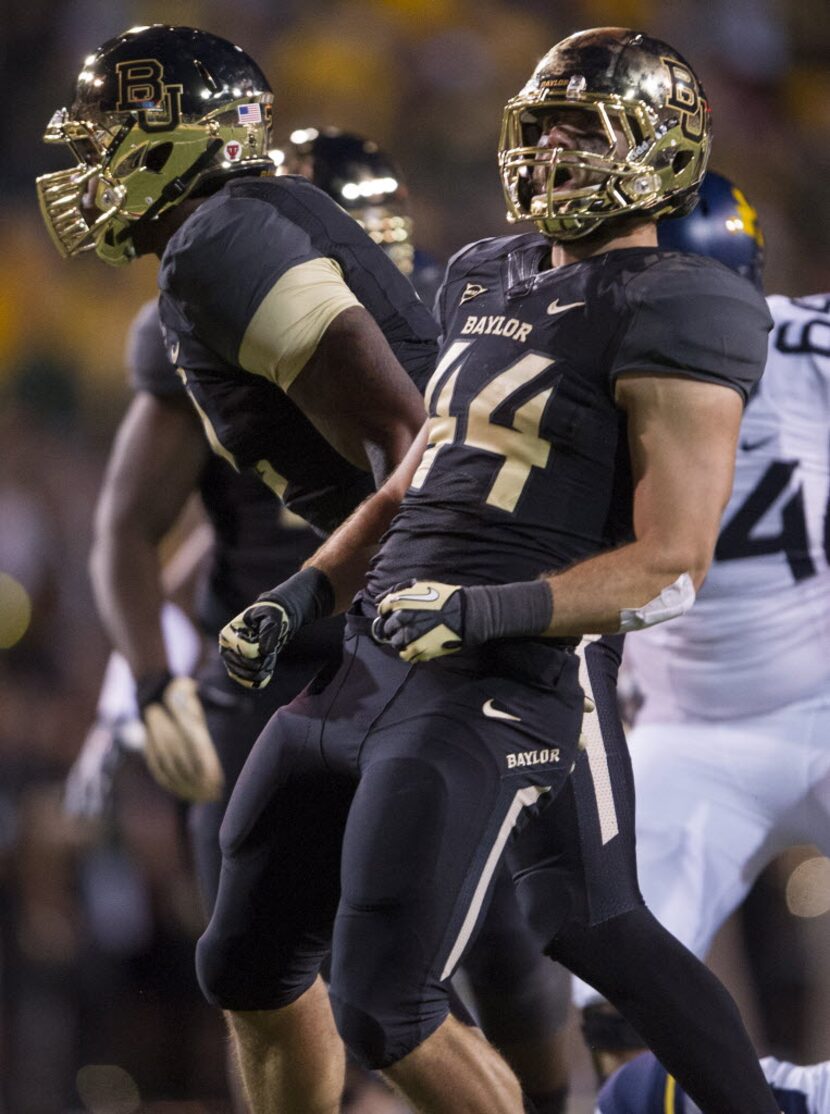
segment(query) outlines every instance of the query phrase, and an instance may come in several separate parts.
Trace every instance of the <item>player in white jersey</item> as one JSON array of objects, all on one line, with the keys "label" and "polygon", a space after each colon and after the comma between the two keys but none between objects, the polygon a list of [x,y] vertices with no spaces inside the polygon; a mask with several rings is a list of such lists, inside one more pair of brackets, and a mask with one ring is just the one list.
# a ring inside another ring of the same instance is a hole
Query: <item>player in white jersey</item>
[{"label": "player in white jersey", "polygon": [[[692,610],[678,619],[627,638],[623,668],[641,703],[629,739],[637,798],[637,859],[642,895],[657,918],[698,956],[705,956],[718,929],[744,898],[762,869],[785,847],[810,842],[830,854],[830,294],[803,298],[769,297],[774,322],[765,373],[743,417],[732,496],[726,510],[714,560]],[[711,255],[759,282],[763,241],[754,210],[732,183],[710,172],[705,179],[700,210],[681,220],[665,222],[660,245]],[[641,1041],[582,983],[574,991],[587,1041],[606,1072]]]},{"label": "player in white jersey", "polygon": [[[650,1053],[644,1053],[621,1068],[602,1089],[597,1101],[596,1114],[700,1114],[699,1108]],[[778,1101],[782,1114],[830,1114],[830,1061],[808,1066],[798,1066],[769,1057],[761,1060],[762,1069]]]}]

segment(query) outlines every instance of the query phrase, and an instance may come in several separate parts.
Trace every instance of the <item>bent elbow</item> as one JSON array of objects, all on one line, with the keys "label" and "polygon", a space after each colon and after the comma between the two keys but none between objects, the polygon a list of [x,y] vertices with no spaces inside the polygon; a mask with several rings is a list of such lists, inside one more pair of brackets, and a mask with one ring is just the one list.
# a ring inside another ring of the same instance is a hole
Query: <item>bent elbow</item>
[{"label": "bent elbow", "polygon": [[715,543],[697,539],[683,544],[661,545],[651,548],[651,556],[647,563],[651,566],[655,576],[663,585],[672,583],[684,574],[688,574],[696,591],[700,588],[710,568],[714,553]]}]

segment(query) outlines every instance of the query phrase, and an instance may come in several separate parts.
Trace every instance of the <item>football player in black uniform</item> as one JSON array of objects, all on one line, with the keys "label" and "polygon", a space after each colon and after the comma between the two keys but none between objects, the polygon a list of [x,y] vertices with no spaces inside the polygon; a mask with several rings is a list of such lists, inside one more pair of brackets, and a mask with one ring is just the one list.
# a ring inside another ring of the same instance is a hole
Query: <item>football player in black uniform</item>
[{"label": "football player in black uniform", "polygon": [[424,410],[418,390],[434,366],[437,327],[398,268],[339,206],[300,176],[275,177],[268,153],[272,94],[261,71],[245,53],[226,41],[194,29],[153,26],[132,30],[102,45],[84,62],[71,107],[54,114],[45,140],[68,145],[78,160],[75,167],[40,177],[37,186],[42,213],[56,246],[66,256],[90,249],[114,265],[153,251],[161,257],[159,306],[169,357],[183,376],[215,448],[239,468],[252,468],[300,515],[327,532],[403,457]]},{"label": "football player in black uniform", "polygon": [[[705,168],[710,136],[709,109],[692,69],[672,48],[641,33],[608,27],[575,35],[552,48],[506,111],[499,158],[510,216],[535,222],[540,232],[475,243],[454,257],[439,299],[444,349],[427,391],[428,426],[392,480],[293,579],[262,597],[221,632],[227,666],[246,685],[266,684],[280,649],[306,615],[319,614],[302,596],[323,582],[336,607],[347,607],[378,518],[393,519],[348,623],[343,666],[327,687],[312,687],[274,718],[256,745],[231,801],[223,829],[223,869],[214,916],[197,949],[200,978],[208,996],[271,1037],[271,1055],[264,1037],[243,1044],[243,1067],[253,1079],[254,1109],[335,1110],[334,1100],[304,1066],[301,1041],[320,1023],[312,988],[319,959],[333,932],[331,998],[340,1033],[362,1062],[386,1071],[418,1110],[512,1112],[521,1108],[518,1088],[496,1056],[447,1016],[445,983],[472,940],[505,846],[525,913],[546,952],[596,986],[625,1013],[704,1112],[732,1114],[778,1110],[733,1003],[719,982],[646,911],[637,887],[628,758],[612,724],[577,764],[583,695],[575,646],[585,633],[616,635],[671,618],[688,609],[709,564],[731,478],[742,407],[764,364],[769,314],[750,284],[702,258],[659,251],[655,221],[691,207]],[[613,643],[592,680],[613,683]]]},{"label": "football player in black uniform", "polygon": [[[85,61],[71,108],[54,114],[45,139],[70,145],[78,165],[40,178],[37,185],[42,211],[52,238],[64,256],[90,249],[114,265],[151,250],[163,256],[160,280],[168,351],[163,352],[153,309],[147,310],[135,333],[135,384],[142,389],[120,435],[101,509],[104,525],[96,559],[100,599],[114,637],[138,677],[141,705],[159,710],[151,717],[168,736],[197,737],[199,713],[186,686],[170,681],[159,626],[142,621],[147,609],[157,613],[160,594],[153,550],[135,543],[139,528],[158,538],[173,518],[206,462],[203,438],[193,437],[193,413],[178,402],[169,363],[180,368],[214,448],[239,469],[255,473],[307,519],[325,533],[359,503],[402,456],[424,415],[418,388],[434,364],[436,327],[396,267],[333,202],[300,177],[274,178],[269,151],[271,92],[255,62],[227,41],[194,29],[157,26],[131,31],[106,43]],[[250,551],[276,541],[273,506],[246,495],[241,504],[268,507],[247,514],[224,493],[227,482],[210,468],[211,510],[229,526],[228,544],[248,552],[212,578],[212,613],[224,615],[232,597],[246,590],[242,566],[268,562]],[[156,772],[172,791],[197,799],[217,796],[217,772],[200,741],[189,755],[184,747]],[[302,557],[302,544],[287,559]],[[373,405],[361,405],[367,391]]]},{"label": "football player in black uniform", "polygon": [[[188,678],[172,676],[167,653],[161,654],[160,604],[164,594],[157,544],[176,521],[194,490],[199,492],[215,537],[205,582],[195,604],[201,631],[215,638],[224,622],[276,579],[290,576],[319,545],[319,538],[280,505],[258,477],[237,473],[211,452],[198,417],[164,347],[156,302],[149,302],[138,313],[127,343],[127,366],[135,395],[117,435],[97,508],[92,570],[103,622],[139,680],[139,700],[146,715],[144,752],[151,772],[165,789],[194,802],[189,814],[189,826],[201,894],[207,911],[213,906],[219,875],[219,827],[231,790],[259,732],[277,708],[295,696],[320,669],[340,656],[341,624],[325,619],[292,641],[281,658],[279,674],[263,694],[251,695],[230,680],[215,653],[198,672],[198,689]],[[554,966],[544,961],[520,921],[511,887],[500,878],[497,898],[477,947],[465,967],[484,1030],[514,1063],[540,1114],[562,1108],[565,1078],[561,1031],[567,1000]],[[418,264],[405,211],[402,176],[389,157],[369,141],[329,127],[301,144],[286,145],[294,169],[336,198],[349,182],[358,185],[371,174],[396,177],[396,189],[362,194],[365,205],[351,204],[348,211],[413,279],[432,273]],[[113,755],[96,740],[95,753],[79,758],[86,780],[110,774]],[[157,691],[161,677],[176,695],[175,718],[157,704],[142,701],[144,690]]]},{"label": "football player in black uniform", "polygon": [[[568,1077],[565,1032],[569,1000],[569,979],[562,967],[546,962],[522,919],[507,870],[500,871],[495,881],[491,903],[474,946],[463,962],[463,976],[474,1013],[488,1038],[503,1054],[518,1075],[532,1110],[539,1114],[559,1114],[565,1107]],[[443,274],[435,260],[415,246],[408,191],[402,172],[396,161],[373,141],[332,127],[295,129],[288,143],[272,153],[281,172],[302,173],[341,204],[408,276],[425,303],[432,306]]]},{"label": "football player in black uniform", "polygon": [[[160,310],[168,358],[179,369],[214,449],[241,470],[256,472],[293,511],[327,534],[400,462],[425,418],[421,391],[435,364],[437,327],[403,274],[346,212],[300,176],[275,177],[268,153],[272,94],[257,64],[232,43],[195,29],[153,26],[134,29],[102,45],[85,59],[70,108],[55,112],[44,138],[70,147],[76,165],[37,180],[40,208],[55,245],[65,257],[88,249],[115,266],[152,251],[160,256]],[[204,741],[200,709],[182,679],[170,679],[157,630],[140,649],[140,697],[146,716],[170,735]],[[191,752],[188,767],[169,773],[193,797],[215,797],[218,777],[204,753]],[[176,484],[163,469],[153,507],[160,525]],[[332,1023],[321,1041],[322,1078],[339,1039]],[[134,594],[132,608],[155,608],[159,599]],[[130,591],[130,554],[117,573]],[[315,993],[327,1012],[326,991],[320,982]],[[145,575],[136,552],[136,578]]]}]

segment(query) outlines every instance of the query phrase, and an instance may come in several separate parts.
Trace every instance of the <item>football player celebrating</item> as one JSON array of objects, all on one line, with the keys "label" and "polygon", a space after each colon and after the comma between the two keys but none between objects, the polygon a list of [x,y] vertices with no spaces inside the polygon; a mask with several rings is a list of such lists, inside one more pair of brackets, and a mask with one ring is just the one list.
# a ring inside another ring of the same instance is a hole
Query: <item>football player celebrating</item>
[{"label": "football player celebrating", "polygon": [[149,251],[162,255],[160,307],[168,346],[164,352],[155,309],[147,306],[134,331],[131,361],[138,394],[120,432],[102,497],[94,563],[99,602],[111,633],[138,678],[139,700],[173,750],[153,767],[163,785],[196,801],[217,796],[221,778],[202,737],[201,713],[189,687],[169,673],[157,615],[162,601],[155,544],[176,517],[188,494],[201,484],[213,520],[238,556],[212,575],[206,608],[223,619],[234,610],[232,601],[267,567],[272,547],[279,542],[287,568],[310,549],[307,537],[277,529],[273,499],[257,498],[243,480],[229,498],[230,474],[208,464],[204,437],[194,427],[195,410],[184,404],[170,365],[178,366],[214,448],[238,469],[256,474],[321,531],[327,531],[359,503],[401,458],[423,418],[423,404],[412,377],[422,382],[434,364],[436,326],[401,273],[340,208],[300,177],[275,178],[269,152],[271,96],[267,81],[251,58],[231,43],[195,29],[159,26],[135,29],[104,44],[84,62],[71,109],[56,112],[44,138],[70,146],[78,165],[40,178],[36,186],[47,227],[62,255],[92,250],[108,263],[121,264]]},{"label": "football player celebrating", "polygon": [[[399,463],[424,419],[421,389],[435,362],[437,328],[406,278],[347,213],[302,177],[275,178],[268,153],[272,94],[259,67],[234,44],[196,29],[154,26],[133,29],[102,45],[85,59],[70,107],[54,114],[45,140],[69,146],[76,165],[40,178],[37,185],[42,214],[56,247],[66,257],[88,249],[115,266],[152,251],[160,256],[160,312],[169,360],[180,370],[214,449],[241,470],[256,472],[291,508],[324,533],[338,523]],[[130,658],[140,680],[140,704],[189,763],[169,774],[193,799],[216,797],[218,779],[206,748],[202,710],[183,678],[170,679],[160,632],[133,625],[136,609],[158,609],[159,598],[130,592],[130,576],[147,583],[144,548],[117,566],[125,596],[132,595],[123,639],[149,638]],[[179,487],[169,469],[154,472],[153,523],[159,528]],[[339,1039],[332,1023],[325,1037],[321,1080],[343,1078]],[[305,577],[304,604],[322,612],[328,610],[321,579]],[[202,448],[190,442],[195,450],[180,466],[193,477]],[[325,990],[320,982],[313,993],[327,1006]],[[166,430],[175,439],[175,421]]]},{"label": "football player celebrating", "polygon": [[[312,990],[323,947],[333,929],[331,999],[340,1032],[357,1057],[390,1076],[418,1111],[505,1113],[520,1110],[519,1088],[494,1053],[447,1016],[446,983],[474,937],[497,865],[507,845],[524,912],[547,953],[602,988],[644,1034],[661,1058],[708,1114],[778,1110],[733,1003],[718,981],[646,911],[637,888],[630,779],[624,751],[610,755],[595,746],[579,780],[568,776],[577,759],[583,700],[575,645],[586,632],[626,632],[687,611],[708,567],[730,486],[742,407],[762,371],[770,316],[750,284],[705,259],[659,252],[655,220],[693,205],[709,152],[709,110],[692,69],[672,48],[641,33],[607,27],[578,34],[553,47],[506,111],[499,159],[511,217],[534,221],[541,232],[481,241],[454,257],[438,302],[445,345],[427,392],[429,423],[394,477],[317,553],[301,574],[323,578],[336,608],[347,607],[379,519],[394,518],[347,625],[343,667],[323,691],[313,686],[273,719],[255,747],[230,803],[223,831],[223,870],[215,912],[198,948],[199,977],[208,996],[232,1012],[255,1110],[335,1110],[334,1097],[307,1068],[307,1044],[327,1031]],[[261,597],[221,634],[227,666],[245,685],[262,686],[307,609],[294,580]]]},{"label": "football player celebrating", "polygon": [[[474,945],[464,961],[461,972],[470,1005],[488,1039],[500,1050],[518,1075],[525,1094],[535,1114],[561,1114],[566,1100],[568,1071],[565,1027],[570,1000],[570,978],[564,969],[545,960],[522,919],[507,871],[502,869],[495,880],[491,904]],[[433,305],[442,273],[435,260],[415,246],[408,190],[401,170],[393,158],[372,140],[332,127],[309,127],[292,131],[290,142],[271,152],[281,172],[301,172],[341,204],[409,277],[425,304]],[[279,680],[282,663],[274,678]]]},{"label": "football player celebrating", "polygon": [[[139,311],[128,339],[126,361],[135,395],[116,437],[97,509],[92,574],[103,622],[136,677],[145,722],[141,745],[150,770],[163,788],[193,803],[188,824],[204,908],[212,909],[219,877],[219,827],[229,795],[255,739],[276,708],[295,696],[316,673],[340,656],[341,624],[326,620],[311,626],[285,649],[274,684],[256,698],[229,680],[216,652],[199,668],[197,688],[174,663],[185,640],[169,622],[163,640],[159,606],[166,592],[157,543],[170,529],[198,490],[214,535],[206,579],[195,603],[200,629],[214,638],[225,621],[278,576],[288,577],[319,544],[319,538],[275,501],[274,493],[253,475],[238,474],[210,450],[202,424],[164,347],[156,302],[150,302]],[[519,917],[511,887],[501,879],[494,908],[467,972],[484,1029],[514,1062],[539,1114],[562,1109],[565,1081],[561,1032],[568,1004],[561,977],[542,957]],[[331,127],[312,134],[312,128],[279,151],[280,171],[297,170],[335,199],[357,190],[359,198],[347,210],[423,290],[435,270],[413,250],[402,174],[388,155],[371,142]],[[67,791],[68,806],[78,812],[101,811],[125,725],[113,722],[111,686],[102,702],[110,722],[97,724],[73,769]],[[126,696],[117,709],[130,715],[134,701],[122,659],[107,675]],[[511,948],[494,950],[504,934],[511,937]]]},{"label": "football player celebrating", "polygon": [[[743,900],[764,867],[786,847],[812,843],[830,855],[830,587],[830,548],[826,524],[830,482],[827,430],[830,419],[830,351],[824,339],[830,330],[830,296],[771,297],[767,301],[774,321],[764,375],[742,420],[732,495],[723,516],[712,566],[690,614],[626,642],[625,662],[640,705],[629,741],[637,792],[637,861],[644,898],[659,920],[698,956],[705,957],[719,928]],[[756,213],[741,191],[723,177],[710,173],[704,181],[700,206],[688,217],[659,227],[660,242],[665,248],[706,254],[761,286],[763,240]],[[606,1073],[643,1045],[643,1040],[585,986],[576,989],[587,1039],[604,1062]],[[775,656],[763,651],[774,644]]]}]

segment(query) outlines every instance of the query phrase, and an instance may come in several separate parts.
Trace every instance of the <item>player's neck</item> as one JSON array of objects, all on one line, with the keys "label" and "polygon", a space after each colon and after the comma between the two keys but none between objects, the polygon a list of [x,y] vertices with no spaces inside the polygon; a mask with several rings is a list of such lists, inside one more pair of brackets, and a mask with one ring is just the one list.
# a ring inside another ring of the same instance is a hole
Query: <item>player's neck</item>
[{"label": "player's neck", "polygon": [[133,234],[133,240],[138,255],[154,254],[161,258],[168,241],[179,228],[206,198],[187,199],[176,206],[163,212],[157,219],[146,223]]},{"label": "player's neck", "polygon": [[629,227],[625,230],[609,234],[598,233],[579,240],[552,243],[551,264],[554,268],[586,259],[613,250],[626,248],[657,247],[657,233],[656,224],[652,221],[645,221]]}]

